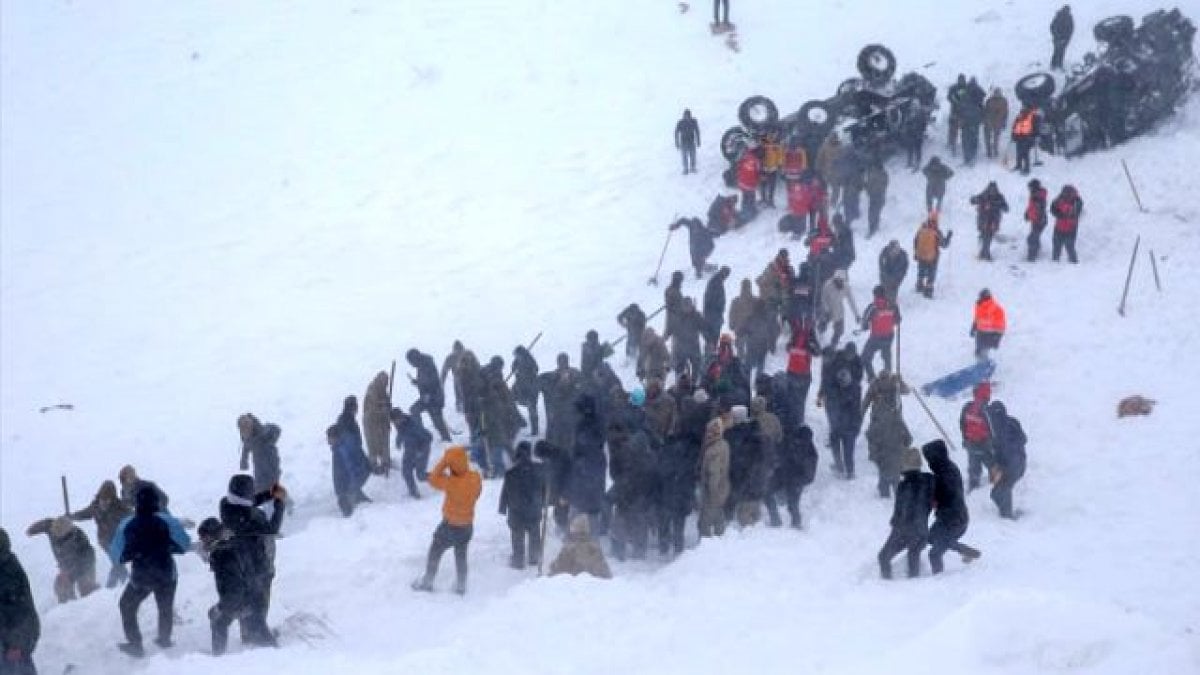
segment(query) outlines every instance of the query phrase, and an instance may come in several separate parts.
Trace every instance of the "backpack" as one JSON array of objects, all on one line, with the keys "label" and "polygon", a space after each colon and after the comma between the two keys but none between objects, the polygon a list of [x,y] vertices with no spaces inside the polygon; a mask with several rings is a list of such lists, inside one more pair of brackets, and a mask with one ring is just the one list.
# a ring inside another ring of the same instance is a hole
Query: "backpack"
[{"label": "backpack", "polygon": [[938,258],[939,235],[938,231],[931,227],[922,227],[917,235],[915,245],[917,258],[923,262],[932,262]]}]

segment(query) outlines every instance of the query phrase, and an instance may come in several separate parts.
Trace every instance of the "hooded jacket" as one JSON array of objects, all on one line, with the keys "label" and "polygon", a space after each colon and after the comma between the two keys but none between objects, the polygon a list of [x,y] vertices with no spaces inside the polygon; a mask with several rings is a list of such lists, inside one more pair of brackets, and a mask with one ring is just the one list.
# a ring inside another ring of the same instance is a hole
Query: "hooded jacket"
[{"label": "hooded jacket", "polygon": [[232,541],[239,547],[249,562],[254,574],[259,577],[273,576],[274,538],[279,532],[284,513],[282,502],[275,499],[270,519],[257,506],[273,499],[268,493],[254,494],[252,478],[240,473],[231,478],[228,495],[219,502],[219,513],[221,522],[233,535]]},{"label": "hooded jacket", "polygon": [[70,514],[70,518],[75,521],[94,520],[97,528],[97,542],[107,551],[118,527],[122,520],[132,514],[132,508],[120,500],[114,482],[105,480],[101,486],[91,503],[85,508]]},{"label": "hooded jacket", "polygon": [[470,468],[466,449],[461,446],[454,446],[447,449],[444,455],[430,472],[428,478],[430,486],[445,493],[442,509],[443,518],[449,524],[455,526],[468,526],[473,524],[475,505],[481,493],[482,481],[480,474]]},{"label": "hooded jacket", "polygon": [[79,578],[90,571],[94,571],[95,563],[95,551],[85,532],[67,521],[65,531],[57,531],[56,519],[46,518],[33,523],[27,530],[27,535],[47,534],[50,540],[51,549],[59,569],[73,579]]},{"label": "hooded jacket", "polygon": [[172,556],[185,554],[191,547],[191,540],[179,522],[161,509],[156,490],[144,489],[136,495],[135,514],[127,519],[119,526],[112,542],[110,554],[113,560],[131,563],[130,583],[145,588],[155,588],[174,582],[177,577],[177,570]]},{"label": "hooded jacket", "polygon": [[927,463],[934,475],[934,499],[936,520],[950,526],[965,526],[970,520],[964,496],[963,482],[960,470],[949,458],[947,447],[943,441],[935,440],[923,446],[922,451]]},{"label": "hooded jacket", "polygon": [[406,354],[406,361],[416,369],[416,375],[413,379],[421,399],[428,408],[442,408],[444,404],[444,393],[436,364],[432,357],[415,349],[410,349]]},{"label": "hooded jacket", "polygon": [[613,576],[605,559],[601,546],[590,536],[590,524],[587,516],[581,514],[572,519],[567,539],[559,553],[550,566],[549,572],[550,576],[565,574],[574,576],[583,573],[602,579],[608,579]]}]

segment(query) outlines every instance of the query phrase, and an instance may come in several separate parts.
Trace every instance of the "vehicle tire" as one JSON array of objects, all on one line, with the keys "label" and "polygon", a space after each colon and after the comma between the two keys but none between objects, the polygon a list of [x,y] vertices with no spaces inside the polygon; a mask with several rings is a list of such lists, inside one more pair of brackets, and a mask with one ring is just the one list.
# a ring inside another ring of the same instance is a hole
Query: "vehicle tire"
[{"label": "vehicle tire", "polygon": [[1094,36],[1098,41],[1110,44],[1122,44],[1131,40],[1134,32],[1134,23],[1132,18],[1126,15],[1117,15],[1105,19],[1097,23],[1094,28]]},{"label": "vehicle tire", "polygon": [[851,95],[864,88],[865,84],[864,80],[860,78],[850,78],[843,81],[838,87],[836,91],[838,96],[846,96]]},{"label": "vehicle tire", "polygon": [[811,100],[802,105],[797,114],[798,121],[801,126],[811,128],[825,128],[833,125],[836,120],[836,114],[830,105],[824,101],[818,100]]},{"label": "vehicle tire", "polygon": [[1014,88],[1017,98],[1024,104],[1033,104],[1044,107],[1053,95],[1056,87],[1054,78],[1049,73],[1039,72],[1024,76],[1017,82]]},{"label": "vehicle tire", "polygon": [[884,45],[872,44],[864,47],[858,55],[857,64],[858,71],[867,82],[874,85],[885,83],[892,78],[896,70],[896,59],[892,52]]},{"label": "vehicle tire", "polygon": [[732,127],[725,132],[721,138],[720,147],[722,155],[730,162],[736,162],[745,148],[749,145],[750,136],[746,130],[741,127]]},{"label": "vehicle tire", "polygon": [[778,122],[779,118],[778,109],[772,100],[764,96],[756,95],[748,98],[742,102],[738,109],[738,119],[746,129],[756,132],[764,131]]}]

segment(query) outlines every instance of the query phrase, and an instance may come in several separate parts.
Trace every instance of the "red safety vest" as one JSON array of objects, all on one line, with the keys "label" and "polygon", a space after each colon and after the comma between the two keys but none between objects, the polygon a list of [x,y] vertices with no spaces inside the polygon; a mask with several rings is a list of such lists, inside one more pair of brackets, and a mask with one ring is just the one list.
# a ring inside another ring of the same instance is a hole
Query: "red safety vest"
[{"label": "red safety vest", "polygon": [[738,186],[741,191],[757,191],[759,181],[760,163],[757,157],[753,152],[747,151],[739,163],[738,170]]},{"label": "red safety vest", "polygon": [[968,404],[964,414],[964,437],[966,441],[974,443],[983,443],[990,439],[991,431],[986,418],[983,413],[984,401],[976,400]]},{"label": "red safety vest", "polygon": [[807,375],[811,374],[811,354],[808,349],[803,337],[798,337],[789,348],[788,353],[787,373],[794,374]]},{"label": "red safety vest", "polygon": [[894,309],[884,300],[876,302],[875,309],[870,322],[870,333],[871,337],[889,337],[893,336],[896,323],[896,314]]}]

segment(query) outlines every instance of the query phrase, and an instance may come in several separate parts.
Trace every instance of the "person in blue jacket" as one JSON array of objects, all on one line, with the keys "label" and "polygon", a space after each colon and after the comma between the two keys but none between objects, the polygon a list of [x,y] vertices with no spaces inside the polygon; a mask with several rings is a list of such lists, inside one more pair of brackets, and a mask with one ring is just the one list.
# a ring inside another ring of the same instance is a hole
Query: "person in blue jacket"
[{"label": "person in blue jacket", "polygon": [[137,617],[138,607],[152,593],[158,609],[158,633],[155,643],[164,649],[172,646],[173,606],[178,574],[172,555],[181,555],[190,550],[191,541],[181,524],[161,507],[157,490],[146,488],[135,494],[135,513],[121,523],[113,540],[110,553],[113,560],[131,564],[130,579],[118,602],[126,640],[118,649],[134,657],[145,656]]},{"label": "person in blue jacket", "polygon": [[433,439],[432,433],[423,425],[420,416],[407,414],[398,408],[392,408],[391,413],[391,420],[396,431],[395,442],[397,449],[402,449],[401,473],[410,496],[418,500],[421,496],[417,488],[417,481],[426,481],[428,473],[428,465]]},{"label": "person in blue jacket", "polygon": [[345,517],[350,517],[358,503],[365,501],[362,489],[371,472],[370,462],[363,450],[361,444],[356,442],[356,436],[335,424],[327,429],[327,440],[330,446],[332,455],[332,475],[335,493],[339,508]]}]

